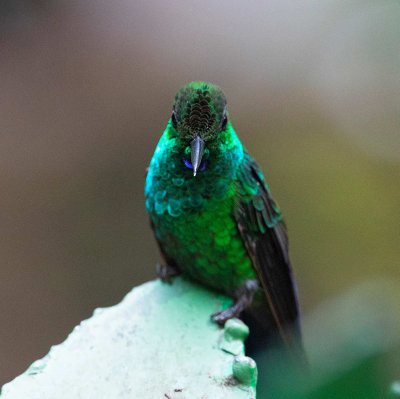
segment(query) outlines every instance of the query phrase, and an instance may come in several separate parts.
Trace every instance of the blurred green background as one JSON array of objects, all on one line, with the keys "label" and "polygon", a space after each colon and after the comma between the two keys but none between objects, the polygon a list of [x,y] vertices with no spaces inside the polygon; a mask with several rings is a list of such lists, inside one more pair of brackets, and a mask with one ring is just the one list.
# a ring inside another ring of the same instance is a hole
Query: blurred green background
[{"label": "blurred green background", "polygon": [[152,278],[158,255],[143,204],[144,171],[170,114],[173,97],[179,87],[191,80],[208,80],[221,86],[227,94],[231,118],[242,140],[262,166],[286,218],[290,234],[291,254],[299,285],[301,306],[305,315],[322,302],[367,279],[399,280],[400,208],[400,4],[396,1],[265,1],[104,1],[8,0],[0,4],[0,318],[0,385],[22,372],[34,360],[46,354],[50,345],[61,342],[79,321],[90,316],[93,308],[115,304],[131,287]]}]

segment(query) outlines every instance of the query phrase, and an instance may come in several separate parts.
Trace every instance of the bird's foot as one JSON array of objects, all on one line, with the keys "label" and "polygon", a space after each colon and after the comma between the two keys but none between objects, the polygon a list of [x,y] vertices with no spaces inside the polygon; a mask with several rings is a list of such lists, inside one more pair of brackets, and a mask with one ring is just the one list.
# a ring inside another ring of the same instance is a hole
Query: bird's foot
[{"label": "bird's foot", "polygon": [[237,312],[234,308],[234,304],[233,306],[223,311],[220,311],[213,314],[211,316],[212,321],[220,325],[220,326],[224,326],[225,322],[232,318],[239,316],[239,312]]},{"label": "bird's foot", "polygon": [[180,272],[176,267],[166,264],[157,263],[156,268],[156,273],[159,278],[164,282],[168,283],[172,283],[172,277],[174,277],[180,274]]},{"label": "bird's foot", "polygon": [[259,289],[259,284],[257,280],[253,279],[249,279],[236,291],[235,296],[236,300],[232,306],[225,310],[214,313],[211,317],[213,321],[222,326],[224,325],[226,321],[232,318],[237,317],[242,313],[242,311],[249,307],[252,303],[255,292]]}]

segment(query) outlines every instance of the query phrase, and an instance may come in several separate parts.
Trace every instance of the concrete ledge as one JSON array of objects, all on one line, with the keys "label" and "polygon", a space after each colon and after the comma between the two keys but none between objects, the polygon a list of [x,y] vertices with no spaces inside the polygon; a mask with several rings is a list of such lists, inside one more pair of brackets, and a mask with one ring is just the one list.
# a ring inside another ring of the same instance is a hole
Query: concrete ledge
[{"label": "concrete ledge", "polygon": [[210,314],[230,305],[231,300],[178,277],[171,285],[153,281],[133,289],[118,305],[103,309],[96,309],[93,316],[76,327],[63,344],[52,347],[47,356],[33,363],[25,373],[3,387],[0,399],[65,399],[78,398],[91,399],[112,398],[127,399],[137,398],[162,399],[216,399],[220,398],[241,399],[255,398],[255,388],[257,373],[254,361],[244,356],[243,342],[248,333],[247,327],[239,320],[230,321],[223,330],[210,321]]}]

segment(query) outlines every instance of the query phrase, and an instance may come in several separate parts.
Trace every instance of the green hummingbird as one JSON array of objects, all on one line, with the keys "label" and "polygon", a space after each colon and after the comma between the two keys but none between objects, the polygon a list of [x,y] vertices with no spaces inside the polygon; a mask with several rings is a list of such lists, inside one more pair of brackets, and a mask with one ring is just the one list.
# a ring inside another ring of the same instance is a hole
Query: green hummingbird
[{"label": "green hummingbird", "polygon": [[298,299],[289,259],[287,234],[280,209],[272,197],[270,189],[259,166],[243,146],[236,133],[229,118],[226,98],[222,90],[214,84],[202,82],[192,82],[180,89],[175,97],[171,116],[155,150],[148,169],[145,186],[146,206],[163,260],[162,264],[158,266],[158,275],[164,280],[181,273],[207,286],[233,297],[235,301],[231,307],[213,314],[211,319],[222,325],[230,318],[237,317],[246,310],[270,333],[279,337],[289,346],[300,335]]}]

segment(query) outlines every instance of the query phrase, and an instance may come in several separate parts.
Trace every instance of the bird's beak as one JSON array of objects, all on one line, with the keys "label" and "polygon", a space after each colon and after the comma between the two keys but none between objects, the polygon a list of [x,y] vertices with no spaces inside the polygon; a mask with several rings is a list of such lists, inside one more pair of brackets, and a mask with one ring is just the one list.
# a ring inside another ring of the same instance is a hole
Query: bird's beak
[{"label": "bird's beak", "polygon": [[191,162],[193,169],[193,176],[197,176],[196,175],[201,163],[205,145],[204,141],[201,137],[197,135],[192,141],[190,145],[191,147]]}]

